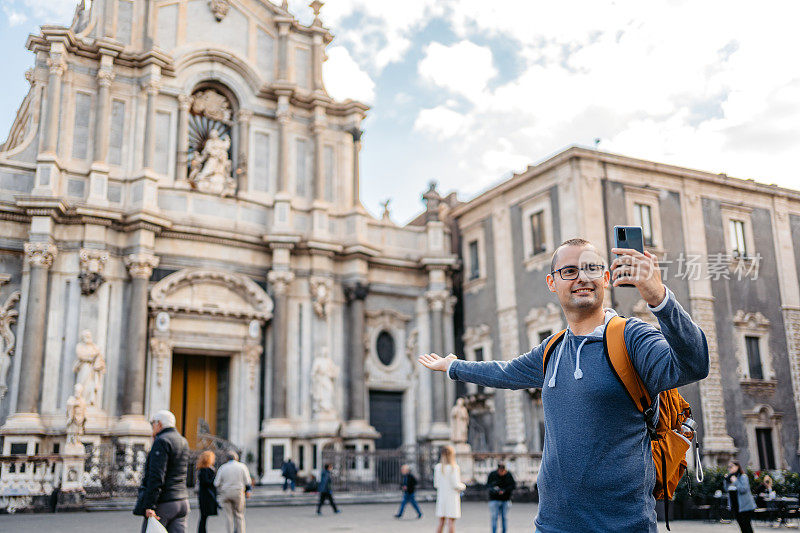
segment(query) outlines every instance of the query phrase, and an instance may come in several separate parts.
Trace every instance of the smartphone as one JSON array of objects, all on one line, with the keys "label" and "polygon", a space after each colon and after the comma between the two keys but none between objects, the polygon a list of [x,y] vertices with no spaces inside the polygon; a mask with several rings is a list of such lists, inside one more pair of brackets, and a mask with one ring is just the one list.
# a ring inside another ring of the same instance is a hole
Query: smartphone
[{"label": "smartphone", "polygon": [[[642,227],[638,226],[614,226],[613,230],[614,234],[614,248],[626,248],[636,250],[640,252],[644,252],[643,233]],[[635,285],[629,284],[620,284],[619,287],[632,287]]]}]

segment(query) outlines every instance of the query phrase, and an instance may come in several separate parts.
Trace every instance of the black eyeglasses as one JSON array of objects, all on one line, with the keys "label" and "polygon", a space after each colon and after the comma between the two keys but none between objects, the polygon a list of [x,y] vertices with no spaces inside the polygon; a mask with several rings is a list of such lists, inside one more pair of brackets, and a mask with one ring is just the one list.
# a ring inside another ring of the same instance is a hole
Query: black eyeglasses
[{"label": "black eyeglasses", "polygon": [[559,274],[562,280],[569,281],[577,279],[581,270],[585,272],[587,279],[596,279],[602,276],[605,270],[605,266],[602,264],[589,264],[579,267],[572,265],[566,266],[551,272],[552,275]]}]

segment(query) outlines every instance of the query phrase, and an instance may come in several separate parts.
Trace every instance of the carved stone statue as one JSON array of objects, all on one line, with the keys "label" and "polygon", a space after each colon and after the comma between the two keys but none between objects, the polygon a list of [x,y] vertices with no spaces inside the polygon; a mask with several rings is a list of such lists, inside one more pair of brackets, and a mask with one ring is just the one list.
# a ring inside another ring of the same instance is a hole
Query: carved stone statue
[{"label": "carved stone statue", "polygon": [[335,393],[334,383],[339,374],[339,369],[324,349],[321,354],[315,359],[312,368],[312,410],[315,418],[335,418],[334,391]]},{"label": "carved stone statue", "polygon": [[200,191],[226,196],[235,193],[235,182],[231,176],[232,164],[228,156],[231,142],[229,136],[220,137],[217,130],[212,129],[201,153],[194,152],[189,178],[189,182]]},{"label": "carved stone statue", "polygon": [[469,413],[465,405],[465,402],[463,398],[458,398],[457,402],[452,408],[450,413],[451,431],[451,441],[454,443],[466,443],[468,438]]},{"label": "carved stone statue", "polygon": [[76,347],[76,354],[77,358],[72,371],[76,374],[76,383],[81,385],[83,397],[89,406],[99,407],[102,401],[103,383],[103,376],[106,370],[106,366],[104,358],[99,348],[92,340],[91,332],[85,329],[81,334],[81,340]]},{"label": "carved stone statue", "polygon": [[68,398],[67,405],[66,447],[80,445],[79,437],[84,434],[86,419],[86,402],[83,397],[83,388],[80,383],[76,383],[74,387],[73,395]]}]

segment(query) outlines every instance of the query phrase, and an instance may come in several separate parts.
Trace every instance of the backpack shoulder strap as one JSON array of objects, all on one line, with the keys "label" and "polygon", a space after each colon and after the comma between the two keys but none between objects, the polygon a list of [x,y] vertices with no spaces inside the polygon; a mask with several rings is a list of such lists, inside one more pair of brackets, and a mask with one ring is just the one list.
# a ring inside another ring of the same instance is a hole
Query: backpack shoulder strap
[{"label": "backpack shoulder strap", "polygon": [[552,336],[546,345],[545,349],[543,353],[543,372],[546,373],[546,369],[550,356],[554,350],[556,345],[562,340],[566,332],[566,329],[564,329]]},{"label": "backpack shoulder strap", "polygon": [[613,372],[620,381],[633,402],[640,411],[646,414],[651,408],[651,398],[629,356],[625,342],[624,333],[626,319],[617,316],[610,319],[605,329],[603,339],[604,351]]}]

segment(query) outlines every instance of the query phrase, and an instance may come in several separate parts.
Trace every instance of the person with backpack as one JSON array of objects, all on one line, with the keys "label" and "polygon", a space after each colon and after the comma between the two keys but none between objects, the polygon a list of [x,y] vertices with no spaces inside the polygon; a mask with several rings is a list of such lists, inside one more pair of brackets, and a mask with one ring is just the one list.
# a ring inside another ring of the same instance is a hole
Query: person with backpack
[{"label": "person with backpack", "polygon": [[738,461],[731,461],[728,465],[728,473],[725,477],[724,482],[724,489],[728,492],[730,510],[731,509],[742,533],[753,533],[751,522],[756,505],[750,489],[749,479]]},{"label": "person with backpack", "polygon": [[[627,249],[611,249],[618,256],[607,271],[598,249],[584,239],[570,239],[555,249],[546,281],[549,290],[557,296],[569,328],[551,336],[527,353],[507,361],[464,361],[451,354],[444,358],[436,354],[423,354],[418,361],[429,369],[446,372],[451,379],[474,383],[487,387],[511,389],[541,388],[545,427],[545,446],[537,482],[540,501],[535,523],[536,532],[595,531],[657,532],[654,492],[660,484],[662,493],[671,494],[685,467],[683,455],[690,445],[677,431],[683,422],[688,424],[689,406],[673,389],[706,378],[710,367],[706,337],[663,283],[654,254]],[[623,284],[634,285],[659,322],[660,330],[640,320],[618,318],[613,309],[603,309],[604,294],[610,283],[616,288]]]}]

